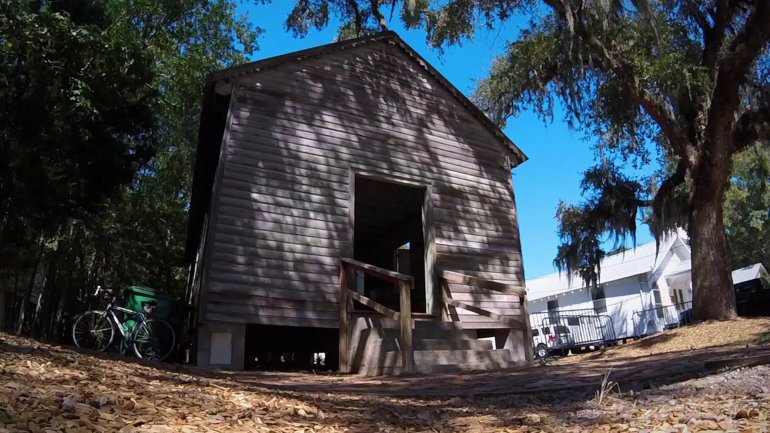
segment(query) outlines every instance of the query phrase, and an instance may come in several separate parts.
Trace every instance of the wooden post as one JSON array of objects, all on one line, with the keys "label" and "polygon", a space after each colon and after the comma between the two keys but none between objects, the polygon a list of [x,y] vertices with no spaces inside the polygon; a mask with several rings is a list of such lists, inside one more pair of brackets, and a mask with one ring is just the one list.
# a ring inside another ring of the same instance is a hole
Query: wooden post
[{"label": "wooden post", "polygon": [[342,373],[349,373],[351,369],[350,361],[349,338],[349,327],[348,298],[347,294],[348,288],[348,278],[347,265],[341,261],[340,267],[339,310],[339,371]]},{"label": "wooden post", "polygon": [[414,357],[413,352],[412,329],[411,304],[411,290],[413,281],[405,281],[401,280],[399,284],[400,288],[400,330],[403,373],[408,374],[413,373]]},{"label": "wooden post", "polygon": [[522,293],[519,298],[521,307],[520,311],[523,317],[522,318],[526,326],[523,332],[525,332],[524,339],[523,339],[525,346],[525,358],[528,363],[532,363],[534,359],[533,352],[532,334],[529,314],[528,309],[526,293]]}]

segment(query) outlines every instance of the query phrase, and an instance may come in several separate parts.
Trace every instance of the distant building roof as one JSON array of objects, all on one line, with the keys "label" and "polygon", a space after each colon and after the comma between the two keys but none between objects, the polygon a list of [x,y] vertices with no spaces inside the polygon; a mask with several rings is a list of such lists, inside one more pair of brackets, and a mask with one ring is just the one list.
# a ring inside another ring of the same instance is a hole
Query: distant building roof
[{"label": "distant building roof", "polygon": [[768,273],[764,267],[761,263],[757,263],[752,265],[732,271],[732,276],[733,284],[737,284],[751,280],[763,278],[768,279]]},{"label": "distant building roof", "polygon": [[[602,260],[600,267],[600,277],[599,284],[602,284],[634,276],[647,274],[655,271],[665,258],[669,250],[673,249],[681,258],[689,263],[689,248],[686,242],[687,236],[682,230],[664,239],[661,243],[657,255],[655,242],[647,243],[626,251],[608,256]],[[584,281],[575,274],[570,282],[565,273],[554,273],[535,279],[527,280],[526,285],[530,299],[538,299],[555,295],[564,294],[583,289],[586,285]],[[677,268],[678,272],[684,270]]]}]

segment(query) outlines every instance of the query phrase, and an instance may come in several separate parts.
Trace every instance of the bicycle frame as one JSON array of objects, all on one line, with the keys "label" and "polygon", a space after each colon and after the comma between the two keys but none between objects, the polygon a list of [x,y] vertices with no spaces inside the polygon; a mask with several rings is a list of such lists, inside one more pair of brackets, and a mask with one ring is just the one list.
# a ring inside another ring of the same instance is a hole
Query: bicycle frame
[{"label": "bicycle frame", "polygon": [[115,311],[121,312],[127,314],[131,317],[137,319],[137,326],[145,322],[146,318],[144,314],[118,306],[114,305],[114,301],[110,301],[109,305],[105,311],[105,314],[107,314],[109,319],[113,321],[116,325],[118,331],[123,339],[128,338],[128,336],[124,330],[124,326],[118,317]]}]

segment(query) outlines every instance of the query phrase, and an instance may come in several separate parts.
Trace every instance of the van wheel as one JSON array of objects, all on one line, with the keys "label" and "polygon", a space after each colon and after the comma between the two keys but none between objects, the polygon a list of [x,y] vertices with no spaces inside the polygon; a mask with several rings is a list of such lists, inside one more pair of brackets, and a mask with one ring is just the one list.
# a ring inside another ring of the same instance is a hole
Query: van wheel
[{"label": "van wheel", "polygon": [[547,357],[548,353],[548,350],[546,345],[542,343],[541,343],[536,346],[536,354],[537,358],[543,359]]}]

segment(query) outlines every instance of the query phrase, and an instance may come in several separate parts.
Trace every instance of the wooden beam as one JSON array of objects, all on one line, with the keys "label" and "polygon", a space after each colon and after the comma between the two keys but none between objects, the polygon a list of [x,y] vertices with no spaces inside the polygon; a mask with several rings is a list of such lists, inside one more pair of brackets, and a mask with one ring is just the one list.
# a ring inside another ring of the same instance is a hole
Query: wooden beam
[{"label": "wooden beam", "polygon": [[340,282],[339,299],[339,371],[342,373],[349,373],[351,369],[350,360],[349,333],[348,290],[347,285],[348,277],[346,265],[340,266]]},{"label": "wooden beam", "polygon": [[361,270],[366,273],[385,280],[395,282],[400,282],[404,281],[413,283],[414,279],[412,276],[407,275],[396,272],[365,263],[349,258],[344,257],[340,259],[344,264],[347,264]]},{"label": "wooden beam", "polygon": [[525,329],[528,327],[523,320],[505,316],[480,308],[463,302],[448,298],[443,301],[448,305],[451,305],[480,315],[500,322],[508,326],[512,329]]},{"label": "wooden beam", "polygon": [[531,324],[529,318],[529,313],[528,309],[526,293],[520,295],[519,300],[520,300],[521,314],[526,325],[524,332],[525,333],[523,341],[525,342],[525,358],[528,363],[532,363],[534,361],[533,346],[532,344],[527,344],[532,340],[532,335]]},{"label": "wooden beam", "polygon": [[403,374],[411,374],[413,371],[414,360],[412,334],[411,301],[411,292],[413,285],[413,281],[401,281],[399,285],[400,289],[400,330]]},{"label": "wooden beam", "polygon": [[523,287],[510,284],[502,283],[463,274],[456,272],[446,270],[441,272],[441,278],[442,278],[451,283],[464,284],[483,289],[521,296],[522,294],[526,294],[526,289]]},{"label": "wooden beam", "polygon": [[354,291],[347,289],[347,296],[355,300],[381,314],[387,317],[396,320],[400,320],[400,313],[393,310],[384,306],[369,298]]}]

